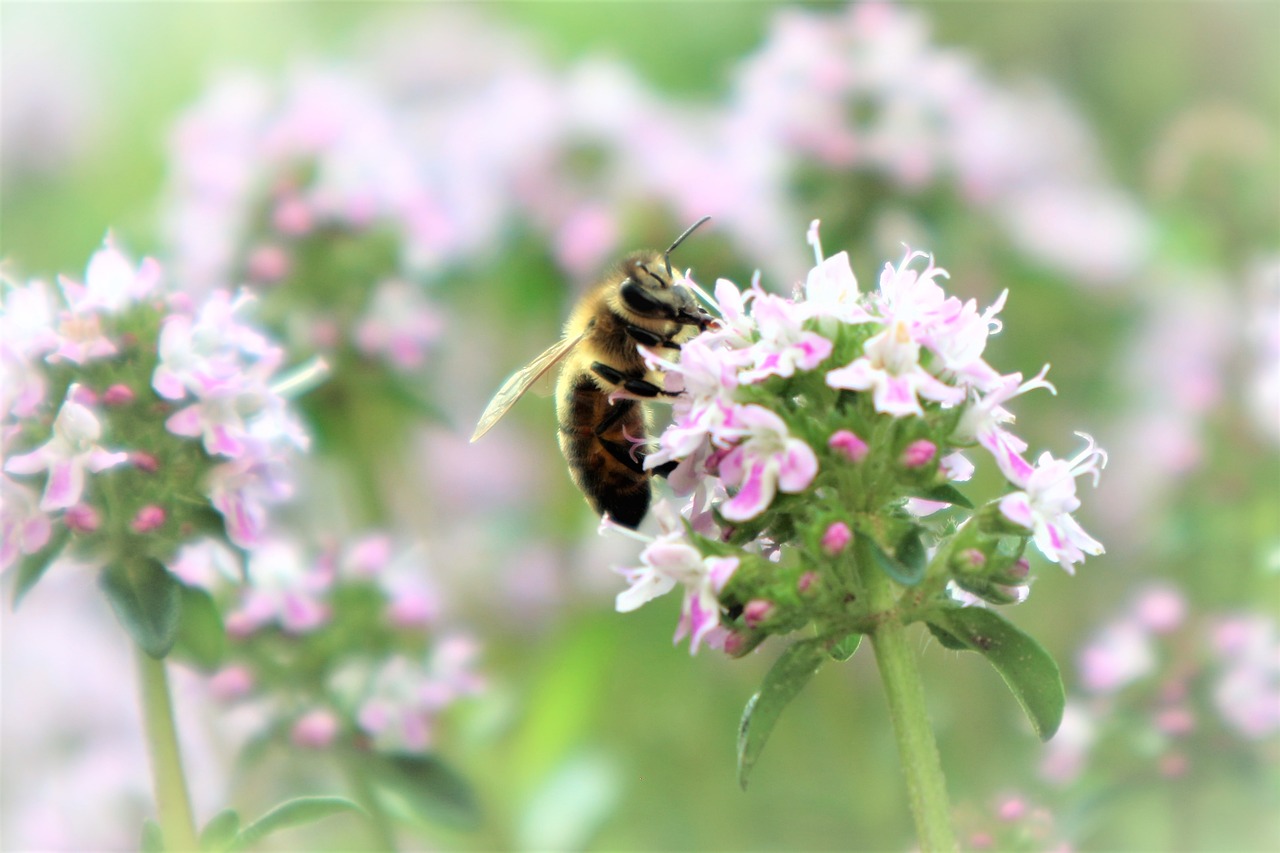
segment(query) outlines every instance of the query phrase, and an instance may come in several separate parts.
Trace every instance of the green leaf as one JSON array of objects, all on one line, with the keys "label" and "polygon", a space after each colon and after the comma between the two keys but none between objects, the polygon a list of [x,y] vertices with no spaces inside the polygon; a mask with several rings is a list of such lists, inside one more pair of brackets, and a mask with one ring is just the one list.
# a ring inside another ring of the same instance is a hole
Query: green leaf
[{"label": "green leaf", "polygon": [[971,509],[975,507],[964,493],[949,483],[944,483],[912,492],[911,496],[945,503]]},{"label": "green leaf", "polygon": [[220,613],[208,591],[195,587],[184,586],[180,587],[181,602],[178,632],[174,653],[190,661],[203,671],[212,672],[221,666],[226,650],[226,633]]},{"label": "green leaf", "polygon": [[434,756],[403,753],[392,755],[371,755],[365,765],[372,783],[380,799],[388,809],[406,821],[441,825],[460,830],[473,830],[481,824],[481,817],[478,802],[469,782],[450,766]]},{"label": "green leaf", "polygon": [[17,607],[25,596],[43,576],[60,555],[70,536],[70,529],[63,525],[58,525],[46,545],[34,553],[23,557],[18,563],[13,595],[13,607]]},{"label": "green leaf", "polygon": [[122,625],[141,649],[153,658],[162,658],[169,652],[177,638],[182,599],[181,586],[162,564],[150,557],[134,556],[126,561],[108,566],[100,575],[99,583]]},{"label": "green leaf", "polygon": [[929,628],[944,646],[951,649],[970,650],[980,653],[994,666],[1019,702],[1040,739],[1047,740],[1053,736],[1061,721],[1065,703],[1065,692],[1058,666],[1049,653],[1033,639],[991,610],[979,607],[946,609],[928,617]]},{"label": "green leaf", "polygon": [[141,853],[164,853],[165,848],[161,828],[157,822],[149,818],[143,822],[140,846]]},{"label": "green leaf", "polygon": [[366,813],[358,804],[346,798],[334,796],[308,796],[289,800],[278,805],[239,832],[235,837],[230,849],[242,849],[255,843],[268,835],[284,829],[312,823],[338,813],[347,812]]},{"label": "green leaf", "polygon": [[238,813],[231,809],[226,809],[213,817],[201,831],[199,841],[201,850],[216,853],[230,849],[235,842],[240,829],[240,819]]},{"label": "green leaf", "polygon": [[800,691],[828,658],[828,651],[823,640],[817,638],[795,642],[781,655],[766,675],[759,691],[748,700],[740,726],[737,746],[739,784],[746,790],[749,775],[760,755],[783,709]]},{"label": "green leaf", "polygon": [[890,577],[902,585],[910,587],[919,584],[924,578],[927,566],[927,551],[923,544],[919,528],[912,527],[899,540],[892,556],[883,550],[877,542],[872,542],[874,558],[882,570]]},{"label": "green leaf", "polygon": [[829,647],[828,652],[829,656],[834,660],[843,662],[852,657],[859,647],[863,637],[862,633],[852,633]]}]

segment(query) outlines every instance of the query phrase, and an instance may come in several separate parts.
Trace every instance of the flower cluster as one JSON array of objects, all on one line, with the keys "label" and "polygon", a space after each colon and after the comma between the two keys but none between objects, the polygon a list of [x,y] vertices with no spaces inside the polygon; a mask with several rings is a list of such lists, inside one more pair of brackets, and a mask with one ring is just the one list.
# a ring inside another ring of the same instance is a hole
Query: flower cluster
[{"label": "flower cluster", "polygon": [[1131,753],[1139,766],[1152,768],[1163,778],[1177,778],[1189,773],[1194,739],[1208,737],[1221,744],[1223,731],[1244,742],[1246,752],[1257,754],[1257,743],[1280,734],[1280,633],[1274,620],[1257,613],[1195,614],[1181,590],[1163,582],[1142,588],[1120,612],[1097,629],[1078,655],[1079,693],[1069,701],[1061,733],[1046,749],[1040,774],[1058,786],[1078,779],[1088,765],[1091,754],[1106,752],[1112,765],[1119,754]]},{"label": "flower cluster", "polygon": [[269,505],[290,495],[286,469],[291,454],[307,448],[307,438],[282,393],[299,377],[281,377],[283,351],[238,316],[249,297],[216,290],[202,305],[164,287],[164,269],[152,258],[135,263],[109,238],[90,260],[82,282],[61,276],[57,295],[44,281],[5,285],[3,325],[4,418],[0,569],[30,558],[21,583],[31,582],[70,541],[76,555],[102,565],[140,555],[165,564],[197,532],[224,534],[241,547],[252,548],[263,537]]},{"label": "flower cluster", "polygon": [[247,571],[252,585],[240,586],[226,573],[226,552],[213,542],[196,543],[184,550],[172,570],[227,602],[230,649],[222,667],[211,677],[210,688],[222,701],[245,701],[265,712],[300,747],[321,748],[343,739],[365,742],[380,750],[423,752],[432,749],[435,724],[448,705],[481,692],[486,682],[476,669],[479,645],[467,635],[443,626],[439,593],[427,582],[420,549],[398,549],[387,535],[375,534],[316,550],[289,539],[274,538],[251,555]]},{"label": "flower cluster", "polygon": [[[921,613],[957,594],[1004,604],[1024,596],[1029,566],[1022,554],[1028,540],[1067,571],[1103,548],[1076,523],[1078,477],[1097,478],[1107,456],[1085,435],[1086,448],[1068,460],[1044,452],[1031,463],[1026,442],[1010,430],[1009,400],[1036,388],[1048,388],[1044,369],[1033,379],[997,372],[982,356],[1007,294],[986,310],[946,293],[940,283],[948,274],[923,253],[908,251],[899,264],[885,264],[875,292],[861,293],[846,253],[823,257],[815,223],[809,233],[817,261],[794,298],[767,293],[756,280],[745,294],[727,280],[717,282],[714,301],[722,320],[681,347],[678,362],[646,350],[650,367],[663,371],[674,401],[672,421],[645,460],[646,468],[677,463],[669,479],[678,493],[693,494],[681,521],[659,517],[664,529],[641,553],[642,567],[625,572],[633,588],[618,598],[621,611],[681,584],[688,590],[681,631],[691,633],[694,648],[720,624],[733,633],[732,650],[749,648],[770,633],[784,633],[815,620],[820,630],[855,631],[863,598],[842,554],[857,545],[903,585],[919,588]],[[984,451],[1009,484],[1009,491],[966,517],[938,510],[973,506],[954,484],[970,479],[976,465],[964,454]]]}]

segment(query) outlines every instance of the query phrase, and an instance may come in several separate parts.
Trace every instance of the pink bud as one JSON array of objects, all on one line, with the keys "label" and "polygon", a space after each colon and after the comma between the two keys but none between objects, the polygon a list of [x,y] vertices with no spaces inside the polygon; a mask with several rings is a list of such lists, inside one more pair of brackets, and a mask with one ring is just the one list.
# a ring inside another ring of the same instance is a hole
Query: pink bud
[{"label": "pink bud", "polygon": [[330,711],[326,709],[318,709],[309,712],[298,719],[291,731],[291,738],[296,745],[311,748],[323,748],[331,744],[338,732],[339,722],[336,716]]},{"label": "pink bud", "polygon": [[1157,714],[1155,720],[1156,728],[1163,733],[1176,736],[1189,734],[1195,730],[1196,724],[1195,717],[1191,710],[1185,707],[1174,707],[1164,709]]},{"label": "pink bud", "polygon": [[923,467],[933,460],[937,451],[936,444],[926,439],[921,439],[911,443],[904,451],[901,458],[903,466],[910,469]]},{"label": "pink bud", "polygon": [[1187,606],[1185,599],[1177,589],[1167,586],[1156,586],[1143,591],[1134,607],[1135,615],[1138,621],[1155,633],[1161,634],[1168,633],[1178,628],[1185,618]]},{"label": "pink bud", "polygon": [[304,235],[311,230],[314,224],[314,217],[310,206],[299,197],[291,195],[282,199],[274,209],[272,219],[274,227],[283,234],[296,237]]},{"label": "pink bud", "polygon": [[136,395],[132,389],[127,385],[121,383],[117,383],[107,388],[104,392],[101,399],[103,403],[108,406],[122,406],[131,403],[136,399]]},{"label": "pink bud", "polygon": [[1026,815],[1027,811],[1027,806],[1025,801],[1019,797],[1012,796],[999,803],[997,810],[998,818],[1003,821],[1010,822],[1017,821]]},{"label": "pink bud", "polygon": [[221,701],[231,701],[247,695],[252,689],[254,685],[254,679],[252,673],[244,666],[231,666],[221,670],[211,677],[209,683],[210,690],[214,697]]},{"label": "pink bud", "polygon": [[149,505],[140,509],[131,522],[130,526],[137,533],[147,533],[155,530],[163,525],[167,517],[164,509],[156,505]]},{"label": "pink bud", "polygon": [[141,451],[133,451],[130,455],[130,461],[133,466],[138,469],[149,473],[153,473],[158,470],[159,464],[157,458],[151,454]]},{"label": "pink bud", "polygon": [[723,651],[728,655],[732,657],[736,657],[742,654],[747,645],[747,639],[744,635],[734,632],[730,632],[725,635],[723,647]]},{"label": "pink bud", "polygon": [[77,504],[67,509],[63,516],[63,520],[68,528],[77,533],[92,533],[100,527],[101,521],[101,516],[97,509],[87,504]]},{"label": "pink bud", "polygon": [[82,385],[74,385],[74,392],[68,396],[75,402],[85,406],[93,406],[97,405],[99,399],[97,394],[93,390]]},{"label": "pink bud", "polygon": [[746,604],[743,611],[743,619],[746,626],[753,629],[758,627],[774,613],[775,607],[772,602],[762,599],[754,599]]},{"label": "pink bud", "polygon": [[983,567],[986,562],[986,555],[980,550],[976,548],[964,549],[960,556],[961,565],[970,570],[977,570]]},{"label": "pink bud", "polygon": [[1008,573],[1012,578],[1020,580],[1029,576],[1030,572],[1030,564],[1027,558],[1021,556],[1010,568]]},{"label": "pink bud", "polygon": [[830,556],[834,556],[844,550],[852,539],[852,533],[848,525],[840,520],[832,523],[823,534],[821,541],[821,549]]},{"label": "pink bud", "polygon": [[247,271],[250,279],[259,283],[273,283],[282,280],[289,274],[291,266],[291,259],[287,252],[281,247],[267,244],[257,247],[251,252],[247,261]]},{"label": "pink bud", "polygon": [[1186,754],[1179,752],[1174,752],[1162,756],[1158,764],[1160,774],[1164,777],[1170,779],[1184,777],[1189,770],[1190,762]]},{"label": "pink bud", "polygon": [[797,582],[797,590],[802,594],[807,593],[817,584],[819,577],[817,573],[813,571],[805,571],[799,578]]},{"label": "pink bud", "polygon": [[829,438],[828,445],[831,449],[855,463],[860,462],[866,457],[869,451],[868,445],[854,433],[848,430],[839,430]]}]

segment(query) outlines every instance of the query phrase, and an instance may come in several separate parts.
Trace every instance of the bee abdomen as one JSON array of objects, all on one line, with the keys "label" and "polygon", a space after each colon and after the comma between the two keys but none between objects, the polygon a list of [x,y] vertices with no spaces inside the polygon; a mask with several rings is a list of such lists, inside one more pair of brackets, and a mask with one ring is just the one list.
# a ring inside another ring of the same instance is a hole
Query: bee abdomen
[{"label": "bee abdomen", "polygon": [[571,389],[562,403],[559,444],[574,482],[594,510],[627,527],[637,528],[647,512],[650,501],[649,474],[637,469],[639,462],[629,465],[617,457],[629,451],[628,437],[643,436],[645,428],[643,410],[633,401],[620,401],[615,405],[627,407],[603,434],[597,434],[597,426],[612,408],[604,395],[589,376],[583,376]]}]

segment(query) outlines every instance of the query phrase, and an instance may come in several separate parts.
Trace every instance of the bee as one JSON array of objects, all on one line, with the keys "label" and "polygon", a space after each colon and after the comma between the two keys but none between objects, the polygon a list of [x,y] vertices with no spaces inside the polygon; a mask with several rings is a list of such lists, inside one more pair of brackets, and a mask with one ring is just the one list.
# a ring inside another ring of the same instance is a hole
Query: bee
[{"label": "bee", "polygon": [[479,420],[471,441],[481,438],[529,388],[553,368],[560,366],[555,388],[559,446],[573,480],[595,512],[631,529],[639,526],[650,505],[652,474],[666,476],[675,466],[674,461],[648,470],[643,466],[652,419],[644,400],[676,395],[663,389],[662,374],[648,369],[637,345],[679,352],[680,344],[708,327],[714,319],[699,306],[691,290],[672,276],[669,255],[696,229],[711,217],[704,217],[679,236],[665,252],[639,251],[626,256],[583,296],[569,316],[562,338],[509,378],[495,394]]}]

